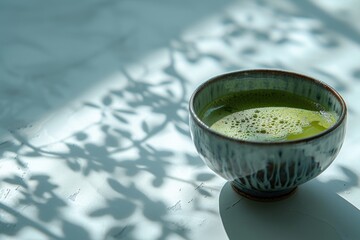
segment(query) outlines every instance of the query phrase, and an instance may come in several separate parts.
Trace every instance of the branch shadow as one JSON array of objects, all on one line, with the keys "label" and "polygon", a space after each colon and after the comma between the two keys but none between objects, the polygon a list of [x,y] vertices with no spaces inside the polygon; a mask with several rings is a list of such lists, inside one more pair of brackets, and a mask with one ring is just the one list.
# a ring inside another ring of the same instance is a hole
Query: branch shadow
[{"label": "branch shadow", "polygon": [[[67,206],[66,201],[56,193],[57,185],[52,182],[49,176],[41,174],[33,174],[27,181],[22,177],[15,175],[3,179],[3,181],[16,187],[15,189],[20,196],[15,206],[10,206],[3,201],[0,202],[0,214],[7,216],[0,219],[0,235],[4,236],[16,236],[19,232],[30,229],[34,230],[43,237],[60,240],[71,239],[89,239],[90,236],[86,228],[83,227],[74,222],[63,218],[61,213]],[[56,222],[60,221],[61,234],[56,233],[41,224],[41,222]],[[34,209],[35,213],[33,217],[28,217],[21,212],[28,207]],[[6,220],[10,218],[11,220]]]},{"label": "branch shadow", "polygon": [[[13,155],[16,165],[20,168],[26,169],[29,159],[35,161],[39,158],[45,157],[50,160],[61,161],[69,170],[86,178],[94,174],[114,174],[117,170],[121,170],[127,178],[136,182],[139,175],[145,172],[153,177],[151,184],[155,188],[161,188],[170,177],[167,170],[174,164],[174,152],[165,146],[159,145],[150,140],[163,132],[164,127],[173,126],[178,134],[185,138],[190,139],[187,123],[187,92],[186,87],[187,81],[178,73],[172,60],[163,70],[166,74],[163,80],[156,84],[146,82],[146,79],[134,78],[124,70],[127,82],[123,88],[112,88],[104,95],[99,103],[84,102],[83,107],[95,109],[102,117],[98,122],[79,131],[56,143],[62,146],[60,150],[47,146],[35,146],[19,131],[11,131],[12,135],[16,141],[3,144],[0,152],[1,156]],[[59,186],[52,182],[51,174],[33,174],[25,178],[20,174],[15,174],[10,177],[2,178],[3,182],[15,189],[19,197],[18,202],[11,207],[5,204],[0,204],[0,211],[12,217],[15,221],[3,221],[0,225],[1,235],[15,236],[25,229],[31,229],[52,239],[90,239],[90,233],[86,228],[62,216],[61,212],[69,208],[69,203],[57,193]],[[183,239],[190,239],[188,229],[168,221],[167,216],[168,212],[166,204],[162,201],[155,201],[145,194],[133,184],[124,185],[111,178],[105,184],[119,195],[112,197],[104,196],[105,202],[88,213],[88,217],[95,219],[110,218],[116,221],[125,222],[132,218],[139,210],[145,219],[161,226],[161,234],[158,239],[164,240],[175,234]],[[105,234],[106,239],[135,239],[136,224],[129,223],[110,227]],[[41,226],[41,222],[47,223],[56,221],[60,224],[61,234],[55,233]],[[149,117],[144,116],[141,111],[145,108],[149,108],[150,113],[162,117],[154,124],[149,122]],[[36,213],[35,219],[31,219],[16,209],[27,207],[34,209]],[[184,156],[188,165],[199,166],[200,160],[187,152]],[[199,172],[195,180],[204,182],[210,180],[214,175]],[[95,141],[90,138],[90,131],[96,130],[103,141]],[[135,157],[124,157],[118,158],[118,155],[131,150],[135,152]],[[134,117],[140,119],[138,128],[129,128]],[[212,194],[200,187],[197,191],[208,198]],[[181,86],[176,96],[172,93],[174,86]],[[158,93],[153,90],[159,88],[165,91]],[[135,98],[123,98],[129,93]],[[134,136],[141,131],[140,137]]]},{"label": "branch shadow", "polygon": [[292,2],[297,6],[297,9],[301,11],[300,12],[301,16],[309,16],[314,17],[320,20],[324,25],[326,29],[329,29],[342,35],[349,39],[358,44],[360,44],[360,33],[353,27],[347,23],[340,20],[336,18],[319,7],[315,4],[308,0],[304,0],[306,1],[296,1]]},{"label": "branch shadow", "polygon": [[[119,223],[105,230],[105,239],[136,239],[137,223],[126,223],[138,213],[148,221],[157,224],[161,230],[159,240],[169,239],[173,236],[183,239],[190,239],[189,229],[168,222],[168,209],[165,202],[153,199],[132,183],[124,184],[114,176],[120,170],[124,175],[116,177],[131,179],[133,183],[144,172],[151,175],[151,187],[160,188],[165,185],[170,167],[176,165],[174,150],[150,140],[162,134],[163,128],[173,127],[176,133],[190,141],[187,123],[187,106],[189,81],[176,68],[175,53],[180,53],[191,64],[200,62],[204,59],[210,59],[229,71],[243,68],[238,62],[232,62],[223,55],[197,49],[196,41],[176,40],[178,47],[168,47],[170,61],[168,65],[158,71],[165,75],[159,82],[153,83],[143,76],[135,77],[122,66],[130,62],[135,62],[155,48],[167,46],[185,29],[201,18],[211,15],[226,5],[229,1],[196,4],[197,11],[179,11],[161,12],[159,16],[148,10],[167,9],[159,5],[143,2],[142,8],[136,8],[137,4],[120,1],[106,1],[87,8],[85,2],[77,3],[71,10],[58,3],[59,10],[48,5],[38,9],[34,7],[27,16],[30,24],[37,32],[36,22],[50,17],[49,26],[57,23],[60,15],[69,17],[63,26],[52,32],[40,34],[41,39],[33,36],[29,41],[17,36],[4,56],[11,54],[14,46],[24,49],[34,47],[29,56],[39,57],[37,64],[25,59],[21,64],[3,64],[0,68],[0,76],[6,76],[0,82],[0,105],[4,109],[0,116],[0,127],[10,132],[15,142],[0,142],[0,156],[13,155],[14,164],[21,169],[27,169],[27,160],[35,161],[39,158],[46,158],[50,161],[61,161],[70,171],[87,179],[96,174],[105,174],[105,185],[115,192],[115,196],[104,196],[104,203],[88,212],[88,217],[99,221],[108,218]],[[309,227],[318,226],[313,232],[336,240],[347,229],[350,237],[359,236],[354,224],[345,219],[343,223],[336,221],[347,216],[356,222],[360,220],[357,209],[324,186],[336,186],[336,192],[353,185],[358,179],[352,174],[349,181],[324,183],[314,182],[302,186],[296,194],[282,203],[261,204],[248,201],[233,194],[227,183],[220,194],[220,213],[226,230],[230,239],[237,239],[240,235],[250,240],[273,235],[294,237],[294,233],[309,237],[310,232],[300,231],[297,225]],[[1,184],[6,184],[16,191],[19,197],[18,202],[10,204],[0,201],[0,236],[16,236],[23,231],[31,229],[50,239],[91,239],[90,229],[60,214],[71,206],[58,192],[59,187],[49,174],[30,174],[25,178],[21,173],[1,178]],[[22,127],[31,128],[30,124],[48,112],[66,105],[72,99],[115,72],[122,73],[125,81],[124,87],[110,89],[99,102],[87,101],[80,107],[93,109],[101,115],[101,120],[57,142],[62,148],[53,150],[50,146],[34,146]],[[248,59],[263,54],[257,47],[257,43],[266,43],[269,47],[299,43],[290,38],[294,29],[282,30],[280,39],[271,39],[271,29],[254,29],[225,16],[222,27],[233,29],[218,38],[233,49],[235,40],[245,35],[252,35],[257,42],[240,47],[238,58]],[[184,150],[183,154],[187,165],[198,167],[203,165],[199,158]],[[77,33],[74,39],[69,39],[65,33],[70,30],[77,30],[94,20],[94,29]],[[359,42],[358,35],[349,32],[354,30],[335,22],[338,31]],[[331,79],[342,92],[348,90],[340,80],[319,69],[318,73]],[[316,42],[325,48],[339,47],[336,40],[325,36],[326,42]],[[275,61],[267,65],[256,61],[257,66],[287,68],[286,64]],[[196,181],[205,182],[215,176],[205,172],[194,177]],[[321,29],[313,29],[309,32],[318,40],[327,34]],[[60,226],[57,232],[45,228],[41,223],[55,223]],[[14,5],[10,8],[19,15],[25,13],[27,8]],[[93,36],[104,29],[109,29],[110,36],[105,35],[104,40]],[[96,13],[97,7],[107,10],[109,4],[109,8],[97,23]],[[196,191],[207,198],[212,194],[199,185]],[[35,214],[31,218],[21,211],[28,207],[34,209]],[[320,18],[332,24],[335,20],[321,12]],[[141,112],[145,109],[159,118],[152,120]],[[133,151],[136,157],[130,158],[120,156],[126,151]],[[90,131],[96,131],[101,142],[92,140]],[[51,33],[60,38],[54,42],[43,43],[44,39],[52,39]],[[303,15],[311,3],[307,2],[301,5]],[[19,29],[25,29],[27,22],[17,22]],[[80,18],[82,27],[71,25]],[[22,58],[22,52],[15,51],[14,57]],[[278,12],[285,19],[289,16],[284,12]],[[130,23],[123,30],[119,24]],[[144,25],[136,23],[138,16]],[[63,40],[69,44],[57,46]],[[134,125],[133,119],[139,120],[139,125]],[[47,52],[56,57],[48,59]],[[168,19],[167,24],[163,25],[163,18]],[[89,37],[85,42],[82,33]],[[115,57],[108,53],[115,51]],[[10,220],[1,215],[11,216]],[[285,230],[280,225],[289,226]],[[6,25],[7,31],[12,25]]]}]

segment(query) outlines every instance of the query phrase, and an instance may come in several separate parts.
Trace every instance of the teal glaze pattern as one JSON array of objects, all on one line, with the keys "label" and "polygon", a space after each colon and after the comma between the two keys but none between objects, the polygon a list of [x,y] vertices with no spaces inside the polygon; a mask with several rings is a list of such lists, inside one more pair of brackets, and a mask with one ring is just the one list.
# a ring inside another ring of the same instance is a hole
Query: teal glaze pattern
[{"label": "teal glaze pattern", "polygon": [[[246,195],[257,198],[274,198],[292,191],[297,186],[304,183],[317,176],[331,164],[340,150],[344,139],[346,119],[346,105],[342,98],[330,87],[314,79],[301,75],[289,72],[270,70],[250,70],[231,73],[216,77],[206,82],[197,89],[190,100],[190,130],[193,141],[200,156],[210,169],[231,182],[235,188]],[[252,89],[272,89],[283,90],[307,97],[322,104],[335,112],[340,116],[338,122],[331,128],[317,135],[311,137],[293,141],[271,143],[242,141],[230,138],[213,131],[200,120],[197,114],[211,101],[231,92]]]}]

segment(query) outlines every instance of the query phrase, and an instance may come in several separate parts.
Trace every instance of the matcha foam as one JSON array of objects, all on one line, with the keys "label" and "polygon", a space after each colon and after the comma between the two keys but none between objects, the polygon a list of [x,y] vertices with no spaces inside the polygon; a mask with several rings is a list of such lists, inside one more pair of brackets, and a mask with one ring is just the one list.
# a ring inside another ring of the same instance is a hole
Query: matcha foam
[{"label": "matcha foam", "polygon": [[239,111],[226,116],[215,122],[210,128],[220,133],[233,138],[252,141],[282,141],[299,139],[318,134],[334,125],[337,119],[337,115],[334,113],[323,111],[315,111],[303,109],[287,107],[265,107],[261,108],[255,108]]}]

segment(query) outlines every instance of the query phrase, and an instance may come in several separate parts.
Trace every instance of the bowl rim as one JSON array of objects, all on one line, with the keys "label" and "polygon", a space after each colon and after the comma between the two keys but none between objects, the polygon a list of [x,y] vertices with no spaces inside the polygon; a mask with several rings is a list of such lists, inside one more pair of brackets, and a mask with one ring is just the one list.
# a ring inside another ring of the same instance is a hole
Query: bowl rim
[{"label": "bowl rim", "polygon": [[[243,144],[254,145],[273,145],[275,146],[292,144],[308,142],[313,140],[318,139],[331,132],[338,128],[345,121],[347,114],[347,107],[345,102],[341,95],[332,87],[322,81],[301,73],[297,73],[297,72],[279,69],[248,69],[244,70],[240,70],[228,72],[214,76],[210,78],[201,84],[195,89],[190,98],[189,103],[189,108],[190,116],[196,123],[199,126],[206,131],[214,135],[225,140],[239,143]],[[319,85],[332,94],[337,98],[342,108],[342,111],[338,119],[335,124],[331,127],[315,135],[309,137],[293,140],[273,142],[256,141],[252,141],[233,138],[217,132],[213,130],[202,121],[200,119],[195,112],[194,107],[194,100],[198,93],[214,82],[221,81],[226,81],[226,79],[234,75],[243,74],[247,73],[258,73],[285,74],[295,76],[311,81],[316,84]]]}]

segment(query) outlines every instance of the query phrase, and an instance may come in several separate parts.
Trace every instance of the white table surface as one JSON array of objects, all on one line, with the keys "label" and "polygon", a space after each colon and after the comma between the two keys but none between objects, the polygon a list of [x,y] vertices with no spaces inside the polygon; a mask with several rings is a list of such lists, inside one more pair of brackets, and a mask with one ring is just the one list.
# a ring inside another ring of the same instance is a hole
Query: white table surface
[{"label": "white table surface", "polygon": [[[289,1],[223,1],[107,0],[48,1],[42,0],[0,0],[0,239],[128,239],[132,240],[225,239],[346,239],[353,240],[360,239],[360,102],[360,2],[355,0],[337,1]],[[342,150],[332,165],[317,178],[301,186],[293,196],[283,201],[267,203],[249,201],[235,194],[226,181],[212,173],[199,158],[189,137],[187,107],[189,97],[196,87],[211,76],[230,71],[250,68],[277,68],[296,71],[316,77],[336,88],[346,100],[349,110],[347,134]]]}]

